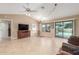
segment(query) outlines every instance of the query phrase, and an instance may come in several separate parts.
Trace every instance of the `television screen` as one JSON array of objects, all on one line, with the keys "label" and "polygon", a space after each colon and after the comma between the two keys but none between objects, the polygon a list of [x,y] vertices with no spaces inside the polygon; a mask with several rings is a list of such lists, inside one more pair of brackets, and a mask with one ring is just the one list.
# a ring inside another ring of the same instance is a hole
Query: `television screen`
[{"label": "television screen", "polygon": [[18,26],[19,28],[17,29],[22,30],[29,30],[29,25],[23,24],[19,24]]}]

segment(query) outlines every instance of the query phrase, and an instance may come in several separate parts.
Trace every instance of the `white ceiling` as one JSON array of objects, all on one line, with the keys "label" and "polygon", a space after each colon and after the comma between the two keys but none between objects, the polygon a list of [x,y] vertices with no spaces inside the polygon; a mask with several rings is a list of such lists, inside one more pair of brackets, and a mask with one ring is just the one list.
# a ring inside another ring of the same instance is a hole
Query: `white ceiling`
[{"label": "white ceiling", "polygon": [[[34,18],[43,20],[44,19],[48,19],[59,18],[68,16],[79,15],[79,4],[77,3],[58,3],[58,4],[55,10],[53,12],[54,4],[56,3],[30,3],[29,6],[29,8],[33,9],[31,10],[35,10],[38,12],[34,12],[30,13],[31,15],[30,16]],[[23,12],[26,10],[22,7],[25,6],[27,7],[27,4],[23,3],[0,3],[0,14],[26,14],[26,12]],[[40,8],[43,6],[46,8],[44,9]]]}]

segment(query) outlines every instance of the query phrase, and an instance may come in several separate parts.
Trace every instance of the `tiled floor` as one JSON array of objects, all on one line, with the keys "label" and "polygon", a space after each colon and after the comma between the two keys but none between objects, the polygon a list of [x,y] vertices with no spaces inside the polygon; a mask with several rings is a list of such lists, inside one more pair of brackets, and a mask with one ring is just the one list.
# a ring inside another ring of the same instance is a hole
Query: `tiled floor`
[{"label": "tiled floor", "polygon": [[19,39],[15,40],[11,40],[0,42],[0,54],[28,54],[26,55],[30,54],[33,55],[31,54],[36,55],[40,55],[38,54],[43,55],[50,55],[48,54],[53,55],[54,55],[58,53],[59,48],[61,47],[61,43],[64,41],[65,41],[67,40],[57,38],[53,38],[43,37],[31,37],[29,38],[20,39],[18,40]]}]

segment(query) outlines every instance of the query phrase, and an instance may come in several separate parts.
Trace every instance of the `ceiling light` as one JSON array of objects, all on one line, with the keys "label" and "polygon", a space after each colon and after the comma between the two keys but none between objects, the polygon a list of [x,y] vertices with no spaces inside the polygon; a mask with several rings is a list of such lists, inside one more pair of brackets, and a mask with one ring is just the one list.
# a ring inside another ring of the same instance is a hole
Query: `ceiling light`
[{"label": "ceiling light", "polygon": [[43,16],[39,17],[41,16],[38,16],[37,19],[41,20],[39,21],[47,20],[47,18]]},{"label": "ceiling light", "polygon": [[42,17],[42,20],[46,20],[47,18],[46,17]]},{"label": "ceiling light", "polygon": [[27,13],[26,16],[30,16],[31,15]]}]

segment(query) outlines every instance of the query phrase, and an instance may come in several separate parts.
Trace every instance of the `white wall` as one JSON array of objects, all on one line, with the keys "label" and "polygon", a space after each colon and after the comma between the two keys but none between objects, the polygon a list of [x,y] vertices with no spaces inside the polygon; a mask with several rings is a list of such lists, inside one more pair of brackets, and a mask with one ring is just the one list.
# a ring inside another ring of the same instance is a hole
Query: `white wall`
[{"label": "white wall", "polygon": [[0,40],[7,38],[8,38],[8,23],[6,22],[0,22]]}]

